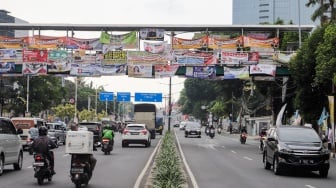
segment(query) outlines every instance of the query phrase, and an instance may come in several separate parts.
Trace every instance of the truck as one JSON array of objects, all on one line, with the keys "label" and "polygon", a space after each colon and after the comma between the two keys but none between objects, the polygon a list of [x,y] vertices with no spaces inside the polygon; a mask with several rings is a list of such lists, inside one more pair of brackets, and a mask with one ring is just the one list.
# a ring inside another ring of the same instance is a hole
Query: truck
[{"label": "truck", "polygon": [[139,104],[134,104],[134,119],[136,123],[140,123],[145,124],[147,128],[151,134],[151,139],[155,139],[156,135],[156,108],[155,104],[145,103],[137,103]]}]

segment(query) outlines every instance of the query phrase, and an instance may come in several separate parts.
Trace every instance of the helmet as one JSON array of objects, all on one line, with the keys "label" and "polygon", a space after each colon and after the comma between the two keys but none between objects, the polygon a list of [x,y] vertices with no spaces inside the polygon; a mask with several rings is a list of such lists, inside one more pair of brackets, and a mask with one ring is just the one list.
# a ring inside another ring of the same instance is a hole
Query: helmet
[{"label": "helmet", "polygon": [[39,127],[39,131],[38,129],[39,133],[39,136],[46,136],[48,132],[48,130],[46,126],[43,126]]}]

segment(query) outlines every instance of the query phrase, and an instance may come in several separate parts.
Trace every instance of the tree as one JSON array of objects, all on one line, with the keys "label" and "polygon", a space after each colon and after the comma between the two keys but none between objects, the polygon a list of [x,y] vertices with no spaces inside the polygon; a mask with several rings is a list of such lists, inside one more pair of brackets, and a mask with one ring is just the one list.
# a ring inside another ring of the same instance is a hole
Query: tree
[{"label": "tree", "polygon": [[[320,18],[320,22],[321,26],[328,23],[335,23],[336,21],[336,15],[335,4],[335,0],[309,0],[306,4],[307,7],[312,6],[318,5],[320,6],[316,9],[311,17],[311,18],[314,22],[317,18]],[[326,16],[329,15],[331,16]]]}]

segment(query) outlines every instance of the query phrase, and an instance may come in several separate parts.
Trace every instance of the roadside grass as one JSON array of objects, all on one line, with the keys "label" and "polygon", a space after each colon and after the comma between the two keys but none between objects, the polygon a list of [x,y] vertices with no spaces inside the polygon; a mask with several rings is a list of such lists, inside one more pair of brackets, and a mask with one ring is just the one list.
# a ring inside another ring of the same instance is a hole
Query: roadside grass
[{"label": "roadside grass", "polygon": [[177,149],[175,141],[175,136],[173,132],[166,131],[162,139],[162,143],[157,156],[155,160],[155,166],[153,170],[153,188],[180,188],[184,187],[186,182],[186,178],[184,174],[182,169],[183,169],[178,150]]}]

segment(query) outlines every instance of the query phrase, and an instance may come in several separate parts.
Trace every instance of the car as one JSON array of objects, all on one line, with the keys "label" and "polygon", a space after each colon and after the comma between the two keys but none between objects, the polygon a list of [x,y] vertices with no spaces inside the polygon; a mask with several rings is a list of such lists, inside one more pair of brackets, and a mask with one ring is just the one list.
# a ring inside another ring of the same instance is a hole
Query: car
[{"label": "car", "polygon": [[187,122],[185,128],[185,137],[194,136],[198,136],[196,137],[201,138],[201,124],[197,122]]},{"label": "car", "polygon": [[0,176],[3,174],[5,165],[13,165],[14,169],[16,170],[20,170],[22,169],[23,157],[23,148],[21,143],[21,139],[19,135],[23,133],[22,129],[16,129],[11,119],[3,117],[0,117]]},{"label": "car", "polygon": [[146,148],[151,146],[151,134],[149,130],[147,128],[145,124],[133,123],[135,124],[128,124],[124,129],[122,135],[122,147],[126,147],[130,145],[128,144],[144,144]]},{"label": "car", "polygon": [[48,128],[49,129],[48,132],[54,132],[54,134],[53,134],[58,141],[58,143],[63,143],[61,144],[65,145],[66,139],[66,127],[65,123],[61,122],[55,122],[51,123],[46,123],[46,125]]},{"label": "car", "polygon": [[179,127],[180,122],[178,121],[174,121],[173,123],[173,127]]},{"label": "car", "polygon": [[327,177],[330,166],[329,162],[330,158],[330,154],[328,149],[324,146],[323,142],[319,136],[314,129],[308,127],[300,126],[279,126],[270,128],[265,143],[263,155],[263,163],[265,169],[271,169],[272,166],[274,174],[278,175],[284,173],[286,169],[298,170],[313,171],[319,171],[319,175],[322,177]]},{"label": "car", "polygon": [[59,142],[59,140],[56,135],[57,135],[56,131],[54,129],[50,129],[49,131],[48,129],[48,134],[47,135],[52,141],[53,142],[55,143],[56,147],[57,148],[58,148]]},{"label": "car", "polygon": [[179,129],[181,130],[185,130],[185,127],[187,122],[185,121],[181,121],[179,125]]}]

